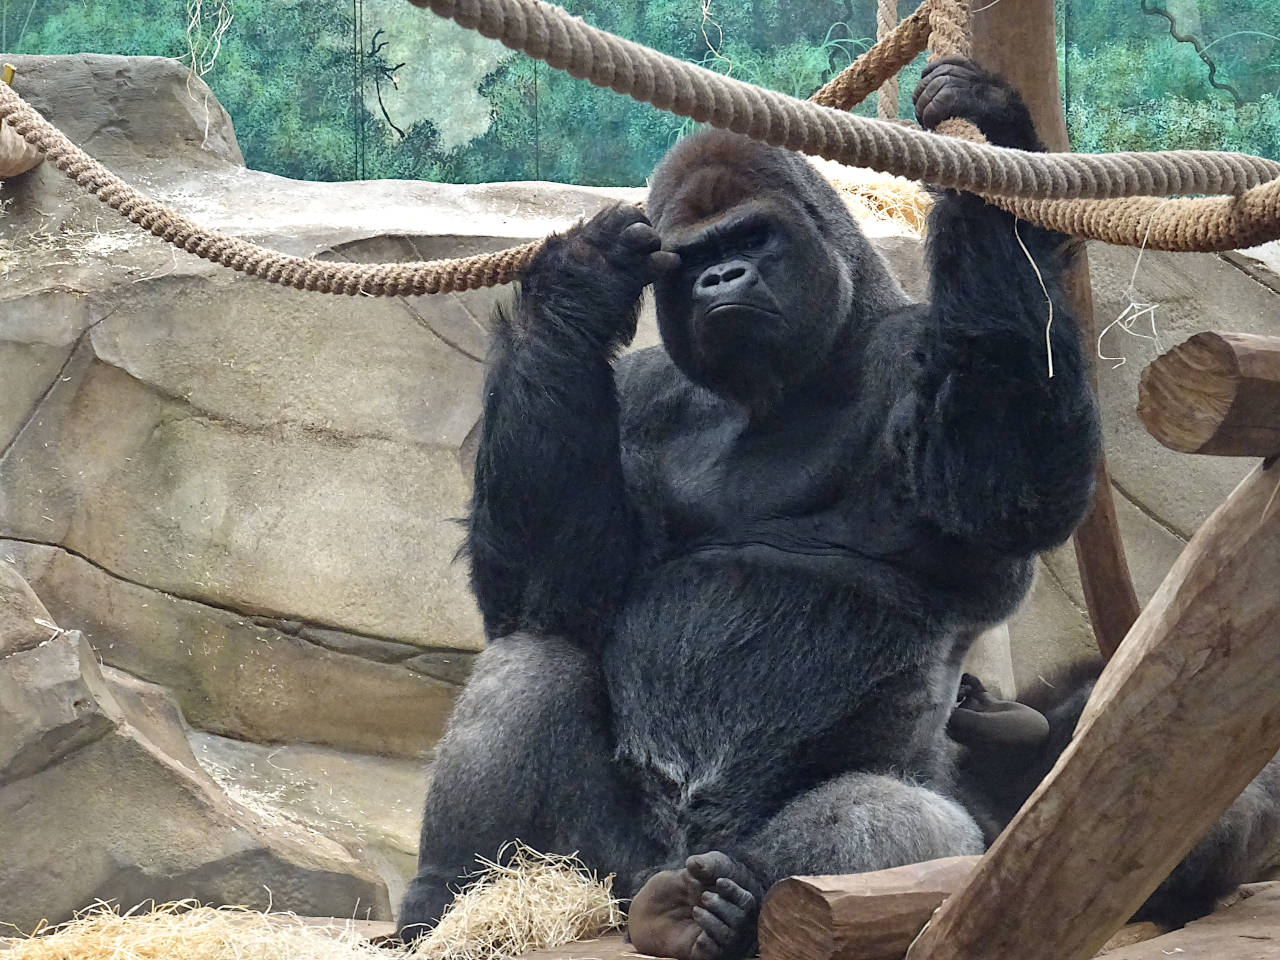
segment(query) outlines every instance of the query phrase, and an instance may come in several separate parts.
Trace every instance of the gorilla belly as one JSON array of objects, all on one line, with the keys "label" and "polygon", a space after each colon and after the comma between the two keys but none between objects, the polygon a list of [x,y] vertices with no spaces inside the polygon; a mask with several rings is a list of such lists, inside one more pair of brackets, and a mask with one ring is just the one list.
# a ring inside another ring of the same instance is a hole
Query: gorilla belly
[{"label": "gorilla belly", "polygon": [[844,582],[793,567],[703,558],[671,560],[636,583],[603,656],[621,763],[642,792],[661,834],[690,849],[751,827],[800,792],[848,770],[904,767],[904,758],[921,757],[918,775],[927,779],[949,701],[945,678],[934,677],[952,639],[920,619]]}]

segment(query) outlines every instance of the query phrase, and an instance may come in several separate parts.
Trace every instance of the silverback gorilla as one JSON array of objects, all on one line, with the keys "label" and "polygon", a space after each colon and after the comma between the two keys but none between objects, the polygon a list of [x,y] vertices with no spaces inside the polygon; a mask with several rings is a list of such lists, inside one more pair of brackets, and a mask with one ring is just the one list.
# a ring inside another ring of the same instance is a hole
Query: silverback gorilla
[{"label": "silverback gorilla", "polygon": [[[980,828],[951,795],[953,766],[945,733],[964,652],[977,632],[1009,615],[1028,588],[1034,556],[1066,539],[1090,503],[1099,429],[1077,330],[1056,281],[1065,238],[1021,222],[1016,228],[1054,297],[1054,321],[1046,344],[1047,297],[1006,213],[969,194],[940,196],[929,225],[930,303],[910,303],[828,184],[799,156],[714,130],[680,142],[654,171],[646,213],[619,205],[547,243],[528,269],[511,313],[499,316],[491,353],[468,539],[473,588],[490,638],[439,747],[425,809],[418,871],[400,910],[406,936],[431,927],[472,861],[517,837],[542,852],[577,853],[629,897],[636,948],[693,960],[742,957],[752,948],[761,894],[783,875],[864,871],[984,849]],[[998,144],[1040,150],[1027,111],[1010,87],[964,60],[932,64],[916,91],[916,114],[927,129],[951,115],[971,119]],[[634,333],[639,295],[652,282],[663,346],[614,358]]]}]

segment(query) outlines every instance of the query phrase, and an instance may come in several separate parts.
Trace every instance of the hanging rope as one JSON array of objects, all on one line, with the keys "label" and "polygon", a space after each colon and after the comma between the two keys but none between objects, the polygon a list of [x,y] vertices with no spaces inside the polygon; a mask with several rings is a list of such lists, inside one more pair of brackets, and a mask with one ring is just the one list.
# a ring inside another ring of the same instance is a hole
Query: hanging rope
[{"label": "hanging rope", "polygon": [[[1280,237],[1280,163],[1248,155],[1202,151],[1108,154],[1031,154],[934,134],[847,114],[851,96],[868,94],[915,55],[928,37],[934,56],[969,53],[968,12],[966,0],[929,0],[807,103],[709,71],[591,27],[542,0],[410,0],[581,78],[668,110],[775,145],[983,195],[1032,222],[1080,236],[1161,249],[1232,249]],[[218,232],[206,231],[123,182],[73,144],[8,87],[0,83],[0,117],[66,175],[133,222],[190,253],[279,284],[317,292],[380,295],[412,295],[465,290],[511,282],[529,262],[542,241],[463,259],[375,265],[342,264],[282,255]],[[1079,198],[1152,198],[1195,193],[1240,195],[1175,201],[1104,199],[1082,204]],[[981,135],[966,121],[947,121],[938,129],[981,141]]]},{"label": "hanging rope", "polygon": [[[877,90],[877,117],[882,120],[894,120],[898,118],[899,102],[899,82],[896,71],[893,76],[886,79]],[[877,12],[877,43],[882,42],[895,31],[899,23],[897,0],[879,0]]]}]

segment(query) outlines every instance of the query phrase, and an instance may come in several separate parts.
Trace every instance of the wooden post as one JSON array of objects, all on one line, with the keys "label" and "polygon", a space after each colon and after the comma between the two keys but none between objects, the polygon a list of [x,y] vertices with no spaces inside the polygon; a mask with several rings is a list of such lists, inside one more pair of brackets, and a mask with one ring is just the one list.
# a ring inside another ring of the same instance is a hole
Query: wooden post
[{"label": "wooden post", "polygon": [[936,860],[868,873],[843,876],[791,877],[773,885],[763,903],[759,924],[759,947],[762,960],[899,960],[938,906],[961,886],[981,858],[970,856]]},{"label": "wooden post", "polygon": [[1149,895],[1280,747],[1280,501],[1280,462],[1256,468],[1197,532],[1101,677],[1069,748],[960,890],[945,903],[908,952],[907,960],[1079,960],[1091,957]]},{"label": "wooden post", "polygon": [[[1071,150],[1058,83],[1054,11],[1054,0],[1002,0],[994,4],[982,3],[972,17],[975,60],[984,66],[1000,73],[1018,88],[1028,106],[1040,137],[1050,150],[1063,152]],[[1119,532],[1112,491],[1105,460],[1099,460],[1094,506],[1073,539],[1086,605],[1102,656],[1110,658],[1138,616],[1139,607]],[[1096,336],[1087,253],[1082,246],[1067,270],[1066,284],[1090,356],[1094,355]]]},{"label": "wooden post", "polygon": [[1138,415],[1151,434],[1164,445],[1180,452],[1234,456],[1268,457],[1280,455],[1280,338],[1240,334],[1200,333],[1164,354],[1143,371],[1139,388]]}]

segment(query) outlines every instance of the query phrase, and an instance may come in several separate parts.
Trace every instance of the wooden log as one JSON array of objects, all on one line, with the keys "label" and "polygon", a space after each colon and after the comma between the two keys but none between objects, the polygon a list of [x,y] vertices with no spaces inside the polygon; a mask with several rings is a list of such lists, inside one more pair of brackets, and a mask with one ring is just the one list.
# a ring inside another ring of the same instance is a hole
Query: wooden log
[{"label": "wooden log", "polygon": [[759,924],[759,948],[763,960],[899,960],[938,906],[962,885],[981,858],[971,856],[936,860],[874,872],[842,876],[792,877],[773,885],[763,903]]},{"label": "wooden log", "polygon": [[1138,414],[1148,431],[1165,446],[1181,452],[1233,456],[1270,457],[1280,454],[1280,337],[1211,332],[1198,334],[1159,357],[1145,368],[1139,384]]},{"label": "wooden log", "polygon": [[1178,930],[1138,944],[1119,947],[1105,954],[1106,960],[1167,960],[1203,958],[1207,960],[1273,960],[1280,955],[1280,882],[1251,885],[1250,895]]},{"label": "wooden log", "polygon": [[1280,463],[1272,462],[1253,471],[1192,539],[1100,678],[1073,740],[1052,771],[985,856],[964,887],[948,900],[907,954],[908,960],[1079,960],[1090,957],[1121,926],[1280,747],[1280,502],[1272,502],[1280,483]]}]

